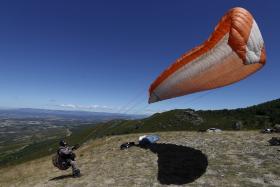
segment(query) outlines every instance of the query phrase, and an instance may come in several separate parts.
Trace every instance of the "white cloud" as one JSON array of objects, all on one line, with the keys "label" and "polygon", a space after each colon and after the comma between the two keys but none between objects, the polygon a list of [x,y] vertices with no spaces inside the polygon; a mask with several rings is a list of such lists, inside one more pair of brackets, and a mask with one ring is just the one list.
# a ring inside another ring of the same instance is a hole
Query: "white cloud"
[{"label": "white cloud", "polygon": [[113,110],[113,108],[111,107],[109,107],[105,105],[104,106],[100,105],[87,105],[71,104],[58,104],[60,105],[56,105],[59,107],[71,109],[82,110]]},{"label": "white cloud", "polygon": [[141,113],[145,114],[150,115],[157,113],[160,113],[165,112],[170,110],[164,109],[146,109]]},{"label": "white cloud", "polygon": [[71,104],[70,104],[62,104],[58,105],[58,106],[66,108],[74,108],[72,109],[77,108],[77,105]]},{"label": "white cloud", "polygon": [[69,103],[67,104],[63,104],[55,105],[55,106],[60,108],[61,109],[77,110],[86,111],[105,112],[111,112],[129,114],[138,114],[151,115],[155,113],[160,113],[168,111],[168,109],[144,109],[140,111],[138,108],[134,109],[133,109],[130,107],[125,107],[127,108],[116,106],[118,107],[112,107],[105,105],[92,104],[88,105],[74,104]]}]

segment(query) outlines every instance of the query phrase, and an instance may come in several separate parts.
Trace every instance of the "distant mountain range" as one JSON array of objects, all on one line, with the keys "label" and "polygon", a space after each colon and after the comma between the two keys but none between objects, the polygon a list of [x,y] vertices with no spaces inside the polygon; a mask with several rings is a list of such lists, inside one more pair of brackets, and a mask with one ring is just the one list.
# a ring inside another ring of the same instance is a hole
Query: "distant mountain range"
[{"label": "distant mountain range", "polygon": [[73,120],[94,121],[102,122],[103,121],[107,121],[115,119],[137,119],[147,117],[144,115],[133,115],[129,114],[113,113],[98,112],[76,111],[54,110],[43,109],[25,108],[20,108],[18,109],[0,109],[0,119],[24,119],[29,118],[58,119]]}]

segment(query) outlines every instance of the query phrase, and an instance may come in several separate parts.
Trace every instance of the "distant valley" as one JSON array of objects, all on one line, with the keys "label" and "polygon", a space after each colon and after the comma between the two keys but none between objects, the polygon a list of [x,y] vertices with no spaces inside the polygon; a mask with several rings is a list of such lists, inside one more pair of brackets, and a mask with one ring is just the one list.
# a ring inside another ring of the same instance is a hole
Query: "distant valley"
[{"label": "distant valley", "polygon": [[70,136],[74,131],[74,133],[93,126],[98,123],[105,122],[112,120],[119,120],[136,119],[144,117],[140,115],[132,115],[112,113],[91,112],[79,111],[48,110],[42,109],[38,109],[25,108],[21,109],[0,109],[0,163],[5,160],[10,158],[15,153],[23,150],[30,145],[40,142],[49,142],[56,141],[61,138]]}]

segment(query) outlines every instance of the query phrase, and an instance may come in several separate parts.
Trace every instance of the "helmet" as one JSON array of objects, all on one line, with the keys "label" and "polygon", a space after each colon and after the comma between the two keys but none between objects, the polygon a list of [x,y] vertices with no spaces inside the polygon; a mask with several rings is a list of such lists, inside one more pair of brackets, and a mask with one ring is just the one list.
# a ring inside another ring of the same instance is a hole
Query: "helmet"
[{"label": "helmet", "polygon": [[65,140],[60,140],[59,145],[62,146],[66,146],[67,144]]}]

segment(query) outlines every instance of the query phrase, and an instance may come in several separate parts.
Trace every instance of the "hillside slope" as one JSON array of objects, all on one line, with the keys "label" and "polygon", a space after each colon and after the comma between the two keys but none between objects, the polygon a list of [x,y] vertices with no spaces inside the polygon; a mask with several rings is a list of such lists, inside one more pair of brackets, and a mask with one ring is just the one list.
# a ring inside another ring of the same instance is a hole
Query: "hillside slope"
[{"label": "hillside slope", "polygon": [[205,129],[212,128],[210,127],[220,128],[224,130],[233,130],[236,124],[240,124],[240,128],[243,130],[253,130],[272,127],[276,124],[280,124],[280,98],[275,100],[250,107],[230,110],[226,109],[222,110],[215,110],[197,111],[190,109],[177,109],[161,113],[157,113],[147,118],[140,120],[119,120],[100,124],[92,128],[92,138],[98,138],[109,135],[115,135],[133,133],[168,131],[185,131]]},{"label": "hillside slope", "polygon": [[[232,130],[235,125],[238,124],[242,130],[246,130],[259,129],[267,127],[271,127],[276,124],[280,124],[280,99],[279,99],[242,109],[205,111],[196,111],[189,109],[179,109],[153,115],[147,118],[139,120],[117,120],[99,124],[91,124],[80,126],[74,129],[71,129],[72,133],[71,136],[67,137],[67,141],[73,144],[79,144],[91,139],[101,138],[107,136],[124,134],[137,133],[159,132],[166,131],[194,131],[213,127],[220,128],[224,130]],[[24,148],[8,154],[2,152],[0,155],[0,167],[20,163],[47,155],[55,152],[55,148],[60,137],[57,137],[53,139],[41,138],[39,142],[36,142],[24,147]],[[7,140],[8,144],[2,143],[3,145],[2,150],[11,151],[11,146]],[[53,132],[48,132],[53,136]]]},{"label": "hillside slope", "polygon": [[267,140],[274,135],[268,134],[261,134],[255,131],[247,131],[233,132],[225,131],[221,133],[174,132],[164,132],[158,133],[161,138],[160,142],[150,149],[142,149],[138,147],[133,147],[123,151],[119,150],[120,144],[127,141],[137,141],[139,134],[133,134],[121,136],[104,137],[104,138],[89,141],[80,148],[77,152],[78,162],[83,175],[81,178],[73,178],[69,175],[71,171],[60,171],[53,167],[50,156],[27,162],[16,166],[12,166],[0,169],[0,186],[67,186],[159,186],[171,184],[189,186],[265,186],[280,186],[280,160],[279,147],[275,147],[267,146]]}]

